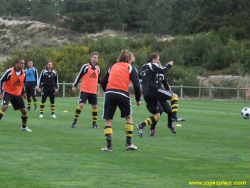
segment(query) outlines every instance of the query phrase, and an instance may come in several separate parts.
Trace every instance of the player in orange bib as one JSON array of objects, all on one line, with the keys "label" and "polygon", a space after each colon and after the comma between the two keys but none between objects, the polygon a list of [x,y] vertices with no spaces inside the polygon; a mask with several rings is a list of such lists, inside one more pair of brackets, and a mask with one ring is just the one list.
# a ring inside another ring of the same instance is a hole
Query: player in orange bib
[{"label": "player in orange bib", "polygon": [[[24,101],[22,97],[23,96],[26,100],[27,98],[24,88],[25,77],[25,73],[24,69],[25,63],[23,59],[17,59],[16,62],[16,66],[12,68],[6,70],[0,80],[0,98],[2,101],[2,106],[0,112],[0,121],[8,107],[9,101],[11,102],[14,109],[15,110],[19,110],[21,111],[22,125],[21,130],[30,132],[33,130],[31,130],[26,126],[28,117],[27,109],[26,109]],[[3,90],[2,88],[2,84],[4,83]]]},{"label": "player in orange bib", "polygon": [[132,109],[131,100],[129,96],[129,85],[131,81],[134,88],[136,103],[137,101],[137,106],[140,106],[140,96],[141,98],[140,85],[138,75],[136,68],[131,64],[135,59],[133,53],[127,50],[123,50],[121,54],[117,59],[117,63],[110,67],[108,71],[104,77],[102,81],[102,87],[105,92],[104,101],[104,106],[103,119],[105,119],[105,125],[104,132],[107,142],[107,146],[106,146],[100,150],[105,151],[112,151],[112,137],[113,133],[112,126],[113,117],[115,113],[117,106],[118,106],[121,112],[121,117],[125,118],[126,122],[125,127],[126,136],[126,140],[125,149],[128,150],[137,150],[137,148],[131,141],[133,132],[133,128]]},{"label": "player in orange bib", "polygon": [[79,104],[75,112],[75,114],[73,122],[71,125],[72,128],[75,128],[78,118],[82,110],[82,109],[85,105],[87,100],[92,106],[92,113],[93,123],[92,127],[95,128],[99,128],[97,125],[98,110],[97,107],[97,97],[98,83],[100,83],[101,82],[99,77],[100,73],[100,68],[97,64],[98,60],[98,53],[96,52],[92,52],[91,55],[91,62],[83,65],[73,84],[72,90],[75,94],[76,91],[76,87],[80,80],[81,79],[82,79],[81,83],[79,99],[78,102]]}]

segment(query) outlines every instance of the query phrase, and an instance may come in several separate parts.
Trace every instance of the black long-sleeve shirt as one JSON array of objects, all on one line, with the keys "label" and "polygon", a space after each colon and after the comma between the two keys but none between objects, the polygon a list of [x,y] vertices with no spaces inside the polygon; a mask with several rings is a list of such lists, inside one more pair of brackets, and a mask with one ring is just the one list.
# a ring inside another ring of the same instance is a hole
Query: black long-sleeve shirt
[{"label": "black long-sleeve shirt", "polygon": [[162,84],[167,91],[171,91],[171,88],[167,80],[168,79],[166,79],[164,74],[157,74],[156,77],[157,82],[157,86],[161,89],[162,89]]},{"label": "black long-sleeve shirt", "polygon": [[141,75],[139,75],[142,80],[143,91],[143,95],[146,96],[152,94],[152,93],[157,91],[159,88],[157,85],[157,73],[162,74],[166,73],[172,66],[173,65],[168,64],[164,67],[159,67],[158,64],[150,62],[149,62],[145,64],[144,64],[141,69],[140,74]]},{"label": "black long-sleeve shirt", "polygon": [[44,87],[55,87],[55,89],[59,89],[58,78],[58,76],[57,71],[54,70],[50,71],[46,69],[43,69],[41,73],[39,78],[38,85],[39,88]]}]

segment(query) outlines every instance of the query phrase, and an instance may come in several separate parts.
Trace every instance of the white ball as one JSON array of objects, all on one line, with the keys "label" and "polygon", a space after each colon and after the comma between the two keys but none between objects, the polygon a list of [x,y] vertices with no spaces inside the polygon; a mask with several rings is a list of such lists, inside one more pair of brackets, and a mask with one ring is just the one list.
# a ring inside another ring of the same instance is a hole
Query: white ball
[{"label": "white ball", "polygon": [[249,119],[250,117],[250,108],[246,107],[242,109],[241,114],[244,119]]}]

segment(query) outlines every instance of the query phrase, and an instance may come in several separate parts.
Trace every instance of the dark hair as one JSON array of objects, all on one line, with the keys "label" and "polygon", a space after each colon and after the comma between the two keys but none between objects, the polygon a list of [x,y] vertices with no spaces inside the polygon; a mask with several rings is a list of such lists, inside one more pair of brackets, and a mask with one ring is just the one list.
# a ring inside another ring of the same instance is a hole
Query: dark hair
[{"label": "dark hair", "polygon": [[19,62],[20,61],[25,60],[21,58],[17,58],[19,59],[16,59],[15,63],[16,62],[17,65]]},{"label": "dark hair", "polygon": [[[45,66],[46,70],[48,70],[48,66],[47,68],[48,63],[52,62],[51,63],[53,62],[50,60],[49,59],[46,63],[46,68]],[[52,71],[53,69],[53,63],[52,65]]]},{"label": "dark hair", "polygon": [[133,53],[127,50],[123,50],[117,60],[119,62],[127,62],[128,63],[131,59],[133,63],[135,60],[135,58],[133,54]]},{"label": "dark hair", "polygon": [[158,56],[160,56],[156,53],[151,53],[149,57],[147,62],[152,62],[153,59],[157,59]]}]

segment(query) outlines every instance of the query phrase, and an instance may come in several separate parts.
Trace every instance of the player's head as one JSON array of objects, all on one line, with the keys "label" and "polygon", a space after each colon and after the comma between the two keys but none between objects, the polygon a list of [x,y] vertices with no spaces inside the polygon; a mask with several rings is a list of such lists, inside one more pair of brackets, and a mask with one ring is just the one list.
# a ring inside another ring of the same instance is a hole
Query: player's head
[{"label": "player's head", "polygon": [[120,55],[117,60],[119,62],[126,62],[132,64],[132,62],[135,62],[135,58],[132,52],[131,52],[127,50],[122,50],[121,54]]},{"label": "player's head", "polygon": [[28,61],[27,66],[28,64],[28,68],[32,68],[33,66],[33,61]]},{"label": "player's head", "polygon": [[92,52],[91,55],[91,62],[92,64],[96,64],[98,60],[98,53],[96,52]]},{"label": "player's head", "polygon": [[158,64],[160,60],[160,58],[158,54],[156,53],[151,53],[147,62],[151,62],[156,63]]},{"label": "player's head", "polygon": [[48,60],[46,64],[46,69],[49,70],[53,70],[53,65],[51,60]]},{"label": "player's head", "polygon": [[16,67],[17,71],[19,71],[23,69],[24,69],[25,63],[24,59],[19,58],[17,59],[16,60]]}]

